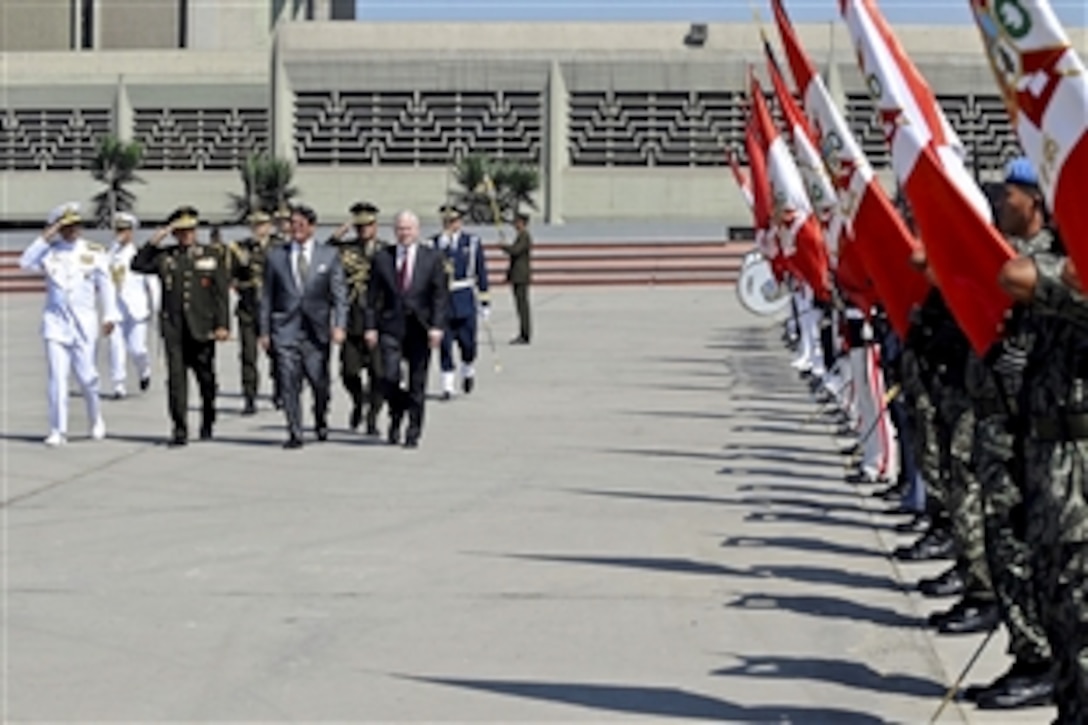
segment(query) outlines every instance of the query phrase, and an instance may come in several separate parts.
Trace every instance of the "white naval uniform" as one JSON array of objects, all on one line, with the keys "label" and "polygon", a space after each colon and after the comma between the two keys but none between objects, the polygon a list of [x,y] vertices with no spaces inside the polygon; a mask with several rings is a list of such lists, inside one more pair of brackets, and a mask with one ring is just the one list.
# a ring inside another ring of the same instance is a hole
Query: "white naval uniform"
[{"label": "white naval uniform", "polygon": [[148,325],[153,312],[154,294],[152,286],[158,280],[150,276],[132,272],[129,266],[138,249],[134,243],[122,244],[115,242],[109,250],[109,265],[121,321],[114,329],[109,339],[111,377],[115,393],[123,394],[127,375],[126,352],[131,358],[141,380],[150,378],[151,367],[148,349]]},{"label": "white naval uniform", "polygon": [[68,375],[73,371],[81,386],[88,416],[88,426],[102,428],[95,349],[100,327],[98,303],[102,310],[102,322],[118,322],[120,318],[109,274],[107,256],[102,248],[81,238],[69,243],[59,238],[51,245],[39,235],[23,253],[20,260],[21,269],[43,273],[46,280],[46,294],[41,332],[45,344],[48,366],[48,392],[50,436],[67,436],[68,418]]}]

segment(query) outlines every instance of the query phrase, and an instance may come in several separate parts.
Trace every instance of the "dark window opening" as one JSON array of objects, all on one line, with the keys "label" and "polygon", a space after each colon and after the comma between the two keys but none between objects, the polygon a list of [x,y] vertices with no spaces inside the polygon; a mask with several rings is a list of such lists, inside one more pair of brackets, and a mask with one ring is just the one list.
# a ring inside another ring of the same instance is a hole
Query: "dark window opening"
[{"label": "dark window opening", "polygon": [[80,0],[80,43],[79,47],[83,49],[94,49],[95,26],[94,21],[95,17],[94,6],[94,0]]}]

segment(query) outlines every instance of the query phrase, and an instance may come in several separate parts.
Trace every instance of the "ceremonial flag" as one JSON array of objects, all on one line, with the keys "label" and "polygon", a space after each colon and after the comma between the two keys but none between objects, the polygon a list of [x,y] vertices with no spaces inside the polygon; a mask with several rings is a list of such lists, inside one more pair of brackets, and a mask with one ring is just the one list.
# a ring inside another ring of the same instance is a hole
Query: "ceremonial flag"
[{"label": "ceremonial flag", "polygon": [[[799,277],[796,271],[780,252],[776,237],[771,228],[771,195],[766,162],[758,132],[751,117],[746,128],[745,143],[750,169],[749,189],[752,201],[751,205],[756,244],[758,249],[769,262],[776,279],[780,282],[784,281],[787,272]],[[738,165],[734,171],[735,177],[740,170]]]},{"label": "ceremonial flag", "polygon": [[[1088,73],[1047,0],[970,0],[994,73],[1023,148],[1037,169],[1048,206],[1078,270],[1088,270],[1088,207],[1083,193],[1088,183]],[[1088,279],[1084,272],[1080,272],[1081,280]]]},{"label": "ceremonial flag", "polygon": [[909,200],[931,268],[952,314],[978,354],[985,354],[998,337],[1011,300],[996,282],[1002,267],[1015,253],[990,223],[990,203],[965,168],[963,146],[938,105],[931,89],[903,50],[873,0],[840,0],[840,5],[858,55],[859,68],[877,103],[891,150],[894,170]]},{"label": "ceremonial flag", "polygon": [[754,210],[754,198],[750,181],[741,168],[734,152],[730,150],[726,154],[735,180],[745,200],[746,204],[750,210]]},{"label": "ceremonial flag", "polygon": [[752,117],[766,162],[769,185],[771,192],[771,227],[775,231],[781,252],[797,270],[800,277],[807,282],[818,299],[825,300],[830,296],[830,285],[827,249],[823,243],[819,222],[814,214],[800,173],[783,140],[777,132],[766,104],[761,86],[752,72],[751,81]]},{"label": "ceremonial flag", "polygon": [[923,301],[930,287],[929,282],[909,262],[918,245],[877,179],[871,165],[827,87],[802,47],[781,1],[772,0],[776,23],[791,71],[818,140],[821,153],[837,192],[849,242],[859,256],[893,327],[904,338],[909,327],[911,310]]}]

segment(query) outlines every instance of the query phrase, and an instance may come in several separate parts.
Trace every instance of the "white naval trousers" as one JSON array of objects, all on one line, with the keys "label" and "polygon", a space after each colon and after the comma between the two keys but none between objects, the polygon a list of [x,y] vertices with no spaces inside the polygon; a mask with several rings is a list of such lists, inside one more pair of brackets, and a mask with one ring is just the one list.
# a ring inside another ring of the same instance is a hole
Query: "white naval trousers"
[{"label": "white naval trousers", "polygon": [[76,341],[69,343],[46,339],[45,343],[48,368],[47,393],[49,405],[49,423],[51,431],[67,435],[68,427],[68,412],[69,374],[73,373],[80,385],[86,408],[89,428],[101,417],[98,373],[95,358],[95,342]]},{"label": "white naval trousers", "polygon": [[856,385],[861,434],[867,436],[861,441],[862,453],[861,470],[871,481],[881,477],[894,478],[897,473],[894,456],[896,443],[889,413],[884,403],[884,390],[883,375],[879,365],[877,346],[867,345],[851,353],[851,362],[856,374],[862,376]]},{"label": "white naval trousers", "polygon": [[136,320],[124,314],[122,321],[115,326],[109,338],[109,351],[111,375],[115,390],[123,386],[127,376],[126,354],[132,358],[133,364],[141,379],[150,377],[151,369],[147,343],[149,325],[147,320]]}]

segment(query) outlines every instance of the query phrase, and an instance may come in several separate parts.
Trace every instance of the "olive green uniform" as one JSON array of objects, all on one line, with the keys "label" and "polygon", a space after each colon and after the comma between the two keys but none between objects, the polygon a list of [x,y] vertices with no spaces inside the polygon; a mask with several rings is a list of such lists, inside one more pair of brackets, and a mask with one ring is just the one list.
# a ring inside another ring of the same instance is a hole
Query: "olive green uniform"
[{"label": "olive green uniform", "polygon": [[[366,403],[366,424],[368,433],[377,433],[377,418],[384,402],[381,384],[381,355],[371,353],[364,340],[363,306],[366,296],[367,279],[374,254],[387,243],[377,239],[367,243],[357,238],[349,241],[329,240],[339,248],[348,291],[348,318],[345,340],[340,347],[340,371],[342,383],[352,399],[352,409],[349,423],[354,430],[361,422],[364,399]],[[364,368],[367,372],[367,384],[365,389],[361,375]]]},{"label": "olive green uniform", "polygon": [[526,342],[530,341],[531,333],[531,321],[529,301],[529,287],[531,283],[531,256],[532,240],[528,231],[524,230],[518,233],[512,244],[502,246],[503,251],[509,256],[509,266],[507,274],[507,280],[512,286],[513,294],[519,322],[519,339]]},{"label": "olive green uniform", "polygon": [[[258,394],[259,383],[258,364],[258,322],[263,272],[266,255],[275,241],[271,238],[262,244],[259,240],[251,237],[228,245],[231,278],[238,297],[235,312],[238,323],[239,350],[242,390],[249,409]],[[274,390],[273,397],[278,398],[278,385],[276,381],[274,357],[269,356]]]},{"label": "olive green uniform", "polygon": [[187,371],[191,369],[197,378],[202,400],[202,437],[210,436],[215,417],[216,380],[215,375],[215,330],[229,328],[229,275],[228,262],[221,248],[201,245],[161,247],[144,245],[130,263],[133,271],[145,274],[156,274],[161,281],[162,293],[160,328],[164,343],[168,375],[168,402],[176,441],[183,441],[187,438],[188,388]]}]

